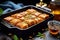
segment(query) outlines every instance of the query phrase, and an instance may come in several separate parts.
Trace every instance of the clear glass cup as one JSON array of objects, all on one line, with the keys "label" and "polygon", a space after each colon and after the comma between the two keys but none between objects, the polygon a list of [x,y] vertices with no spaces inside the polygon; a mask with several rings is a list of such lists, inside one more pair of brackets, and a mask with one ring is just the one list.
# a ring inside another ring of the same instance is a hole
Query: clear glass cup
[{"label": "clear glass cup", "polygon": [[59,34],[60,32],[60,22],[55,20],[52,20],[48,22],[48,27],[50,34],[55,35]]}]

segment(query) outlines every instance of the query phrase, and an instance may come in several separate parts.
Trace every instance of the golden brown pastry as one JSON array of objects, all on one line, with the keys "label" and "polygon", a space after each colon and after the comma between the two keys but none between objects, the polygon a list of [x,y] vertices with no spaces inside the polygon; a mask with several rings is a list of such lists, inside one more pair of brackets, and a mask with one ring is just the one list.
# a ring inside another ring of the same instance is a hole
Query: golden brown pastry
[{"label": "golden brown pastry", "polygon": [[41,18],[35,18],[34,21],[35,19],[36,23],[39,23],[43,21],[43,19]]},{"label": "golden brown pastry", "polygon": [[4,20],[9,21],[10,21],[15,18],[12,17],[10,16],[5,18],[4,19]]},{"label": "golden brown pastry", "polygon": [[37,17],[34,15],[30,15],[30,19],[33,19]]},{"label": "golden brown pastry", "polygon": [[34,14],[34,15],[38,17],[41,13],[37,12]]},{"label": "golden brown pastry", "polygon": [[14,19],[9,22],[13,25],[15,25],[19,22],[20,22],[22,21],[18,19]]},{"label": "golden brown pastry", "polygon": [[24,21],[25,19],[25,17],[18,18],[21,20]]},{"label": "golden brown pastry", "polygon": [[29,27],[30,26],[34,25],[34,20],[30,19],[25,20],[25,21],[28,25],[29,23]]},{"label": "golden brown pastry", "polygon": [[39,22],[37,23],[40,23],[45,20],[41,18],[37,18]]},{"label": "golden brown pastry", "polygon": [[32,19],[35,25],[36,24],[38,23],[33,19]]},{"label": "golden brown pastry", "polygon": [[14,14],[10,16],[15,17],[16,17],[17,14]]},{"label": "golden brown pastry", "polygon": [[28,28],[28,24],[24,22],[19,23],[21,22],[17,23],[17,25],[16,26],[22,29],[24,29]]},{"label": "golden brown pastry", "polygon": [[35,19],[37,17],[34,15],[30,15],[30,19]]},{"label": "golden brown pastry", "polygon": [[20,18],[24,16],[20,14],[15,14],[10,16],[13,16],[11,17]]},{"label": "golden brown pastry", "polygon": [[28,14],[28,12],[24,11],[25,12],[20,12],[20,14],[24,16]]},{"label": "golden brown pastry", "polygon": [[36,10],[32,9],[27,9],[29,10],[25,10],[30,13],[36,12]]},{"label": "golden brown pastry", "polygon": [[38,16],[41,18],[46,19],[50,16],[46,14],[42,14]]},{"label": "golden brown pastry", "polygon": [[29,15],[26,15],[25,18],[28,19],[32,16]]},{"label": "golden brown pastry", "polygon": [[29,14],[31,15],[27,15],[26,14],[25,19],[32,19],[36,18],[36,16],[34,15]]}]

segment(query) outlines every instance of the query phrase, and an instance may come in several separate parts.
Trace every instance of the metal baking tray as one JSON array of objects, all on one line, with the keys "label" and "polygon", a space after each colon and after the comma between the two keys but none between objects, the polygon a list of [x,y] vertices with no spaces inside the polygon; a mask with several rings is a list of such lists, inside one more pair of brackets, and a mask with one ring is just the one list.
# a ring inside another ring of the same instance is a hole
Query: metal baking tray
[{"label": "metal baking tray", "polygon": [[[12,31],[13,32],[20,35],[26,34],[24,35],[29,34],[30,34],[34,32],[35,32],[35,33],[39,31],[40,29],[45,28],[47,27],[47,23],[49,20],[53,20],[53,16],[55,16],[51,14],[51,13],[44,10],[40,8],[38,8],[32,5],[27,5],[29,6],[26,6],[20,9],[18,9],[14,11],[1,15],[0,18],[1,21],[0,22],[1,23],[6,26],[6,27],[11,29]],[[3,20],[3,18],[4,18],[13,14],[24,11],[28,9],[32,9],[31,8],[43,13],[45,13],[49,15],[49,18],[40,23],[37,24],[27,28],[28,29],[21,29],[10,24]]]}]

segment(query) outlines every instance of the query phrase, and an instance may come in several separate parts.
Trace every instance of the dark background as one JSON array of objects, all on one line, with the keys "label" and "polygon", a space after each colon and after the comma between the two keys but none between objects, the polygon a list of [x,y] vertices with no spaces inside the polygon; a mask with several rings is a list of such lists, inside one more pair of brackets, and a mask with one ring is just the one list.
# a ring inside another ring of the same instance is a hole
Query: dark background
[{"label": "dark background", "polygon": [[[10,0],[16,3],[23,3],[25,5],[34,5],[39,2],[41,1],[39,0]],[[46,3],[49,4],[50,2],[50,0],[42,0]],[[2,3],[6,1],[9,1],[7,0],[0,0],[0,3]]]}]

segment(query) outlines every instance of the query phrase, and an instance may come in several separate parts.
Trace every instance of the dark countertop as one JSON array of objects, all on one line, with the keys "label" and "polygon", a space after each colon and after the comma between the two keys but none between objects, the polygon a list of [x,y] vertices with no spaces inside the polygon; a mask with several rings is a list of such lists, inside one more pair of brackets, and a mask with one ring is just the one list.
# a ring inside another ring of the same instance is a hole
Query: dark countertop
[{"label": "dark countertop", "polygon": [[[45,32],[45,36],[46,36],[44,40],[55,40],[60,40],[60,37],[59,39],[55,37],[51,36],[49,32]],[[43,39],[38,38],[40,37],[35,37],[34,40],[43,40]]]}]

